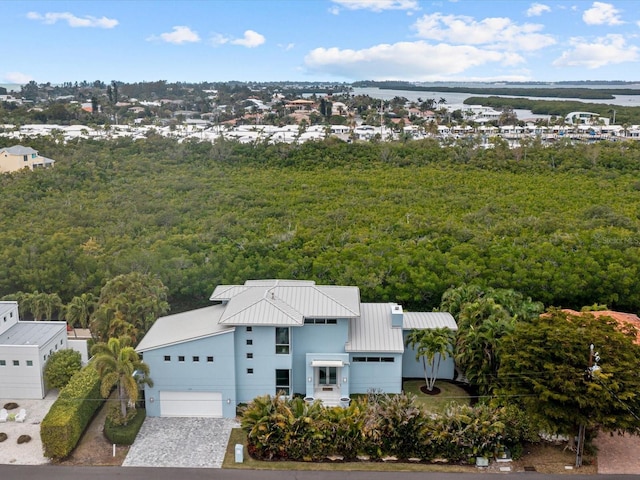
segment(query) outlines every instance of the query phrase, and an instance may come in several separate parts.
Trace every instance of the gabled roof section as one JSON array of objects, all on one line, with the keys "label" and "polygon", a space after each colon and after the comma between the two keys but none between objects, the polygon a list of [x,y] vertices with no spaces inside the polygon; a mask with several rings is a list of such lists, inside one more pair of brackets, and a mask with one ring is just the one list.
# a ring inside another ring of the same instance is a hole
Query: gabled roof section
[{"label": "gabled roof section", "polygon": [[136,351],[141,352],[198,339],[234,331],[233,327],[219,326],[218,321],[224,310],[224,305],[214,305],[207,307],[158,318],[136,348]]},{"label": "gabled roof section", "polygon": [[454,331],[459,330],[454,318],[449,312],[404,312],[403,330],[422,329],[448,328]]},{"label": "gabled roof section", "polygon": [[363,303],[361,306],[361,318],[350,320],[349,327],[349,340],[345,347],[345,352],[379,352],[402,353],[404,348],[402,329],[392,327],[391,316],[391,309],[389,303]]},{"label": "gabled roof section", "polygon": [[355,318],[360,315],[358,287],[330,286],[318,286],[312,281],[280,280],[256,280],[247,282],[243,286],[218,286],[209,299],[228,302],[219,323],[225,325],[284,325],[295,326],[304,325],[304,318]]},{"label": "gabled roof section", "polygon": [[19,145],[17,145],[10,147],[0,148],[0,153],[1,151],[5,151],[8,153],[12,155],[24,155],[37,154],[37,151],[30,147],[27,147]]}]

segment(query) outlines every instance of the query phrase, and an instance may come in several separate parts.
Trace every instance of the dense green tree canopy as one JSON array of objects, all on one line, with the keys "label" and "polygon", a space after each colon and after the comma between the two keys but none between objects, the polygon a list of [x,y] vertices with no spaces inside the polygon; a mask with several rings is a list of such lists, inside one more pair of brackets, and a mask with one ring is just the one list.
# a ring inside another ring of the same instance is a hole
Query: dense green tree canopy
[{"label": "dense green tree canopy", "polygon": [[57,293],[65,304],[85,292],[99,297],[101,287],[118,275],[136,272],[157,276],[168,289],[168,301],[176,311],[204,305],[216,284],[242,282],[251,278],[295,278],[360,287],[363,301],[399,301],[409,309],[438,307],[442,293],[450,287],[473,282],[497,288],[509,288],[547,304],[577,308],[598,302],[621,310],[640,311],[640,181],[640,142],[576,145],[560,142],[553,147],[530,146],[525,160],[508,148],[477,150],[467,143],[442,148],[435,142],[349,144],[333,141],[306,143],[302,145],[247,145],[226,141],[181,143],[152,135],[145,140],[80,141],[63,145],[43,138],[24,142],[57,162],[54,169],[0,175],[0,265],[0,295],[35,291]]},{"label": "dense green tree canopy", "polygon": [[[499,379],[503,386],[503,393],[515,401],[520,401],[529,413],[541,419],[546,425],[550,433],[566,434],[572,437],[577,434],[579,424],[611,431],[640,432],[640,378],[637,373],[640,368],[640,347],[633,342],[637,339],[635,330],[620,327],[615,320],[605,317],[596,318],[589,314],[573,315],[555,309],[531,322],[519,322],[512,333],[502,342],[501,363],[499,371]],[[599,354],[599,370],[589,374],[591,343]]]}]

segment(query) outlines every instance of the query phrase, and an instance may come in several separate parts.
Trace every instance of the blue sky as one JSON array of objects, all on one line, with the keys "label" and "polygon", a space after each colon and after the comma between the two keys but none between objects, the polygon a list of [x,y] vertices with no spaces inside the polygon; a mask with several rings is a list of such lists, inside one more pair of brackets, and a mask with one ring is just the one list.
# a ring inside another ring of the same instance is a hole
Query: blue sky
[{"label": "blue sky", "polygon": [[52,82],[92,80],[134,82],[159,80],[193,82],[212,81],[354,81],[358,80],[473,81],[640,80],[640,2],[636,0],[598,1],[447,0],[435,1],[409,0],[168,0],[54,1],[2,0],[1,10],[0,42],[4,46],[0,62],[0,83]]}]

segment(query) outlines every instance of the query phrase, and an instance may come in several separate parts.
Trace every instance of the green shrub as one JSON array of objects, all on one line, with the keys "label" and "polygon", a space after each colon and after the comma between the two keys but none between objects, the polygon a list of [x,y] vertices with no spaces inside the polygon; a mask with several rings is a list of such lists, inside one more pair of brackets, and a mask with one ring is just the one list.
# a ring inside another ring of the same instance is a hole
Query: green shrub
[{"label": "green shrub", "polygon": [[67,386],[62,389],[57,399],[41,423],[40,432],[45,457],[52,459],[62,459],[68,456],[75,447],[86,427],[99,407],[103,404],[104,400],[100,394],[100,388],[101,380],[98,373],[92,365],[88,365],[72,377]]},{"label": "green shrub", "polygon": [[6,439],[7,441],[8,436],[5,432],[0,432],[0,443],[5,441]]},{"label": "green shrub", "polygon": [[105,422],[104,431],[105,435],[109,440],[112,443],[120,445],[132,445],[146,417],[146,409],[139,408],[134,411],[135,415],[132,419],[128,421],[127,425],[116,425],[109,415],[108,415]]},{"label": "green shrub", "polygon": [[22,436],[21,434],[17,440],[17,443],[20,444],[27,443],[31,441],[31,436],[24,434]]},{"label": "green shrub", "polygon": [[76,372],[81,369],[81,356],[79,352],[71,349],[66,349],[57,351],[50,355],[44,367],[44,379],[46,384],[49,388],[58,389],[65,387]]}]

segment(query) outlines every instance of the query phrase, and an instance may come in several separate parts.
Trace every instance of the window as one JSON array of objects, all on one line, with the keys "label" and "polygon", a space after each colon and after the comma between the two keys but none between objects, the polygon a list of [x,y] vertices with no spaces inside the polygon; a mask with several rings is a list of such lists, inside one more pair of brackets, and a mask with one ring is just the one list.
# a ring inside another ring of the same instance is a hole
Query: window
[{"label": "window", "polygon": [[214,357],[212,356],[207,356],[207,362],[212,363],[210,362],[214,362]]},{"label": "window", "polygon": [[360,362],[377,363],[382,362],[391,363],[395,362],[393,357],[353,357],[352,361],[355,362]]},{"label": "window", "polygon": [[0,360],[0,366],[6,366],[6,361],[4,360]]},{"label": "window", "polygon": [[63,339],[60,340],[60,345],[63,345]]},{"label": "window", "polygon": [[178,356],[178,360],[179,362],[183,362],[185,361],[185,357],[183,356]]},{"label": "window", "polygon": [[13,360],[13,365],[15,366],[19,366],[20,364],[19,360]]},{"label": "window", "polygon": [[276,369],[275,374],[276,386],[275,391],[276,389],[276,394],[282,392],[286,395],[290,395],[290,370],[282,369]]},{"label": "window", "polygon": [[164,361],[166,362],[170,362],[171,360],[171,356],[169,355],[165,355],[164,357]]},{"label": "window", "polygon": [[247,373],[248,375],[252,375],[254,373],[254,369],[252,368],[247,368]]},{"label": "window", "polygon": [[290,348],[289,327],[276,327],[275,331],[276,339],[276,354],[290,354]]},{"label": "window", "polygon": [[305,318],[304,321],[305,324],[316,324],[316,325],[320,324],[335,325],[337,324],[337,319],[312,318]]},{"label": "window", "polygon": [[251,339],[247,339],[246,341],[246,345],[253,345],[253,340]]},{"label": "window", "polygon": [[10,312],[10,318],[13,318],[13,312]]},{"label": "window", "polygon": [[193,362],[199,362],[199,356],[193,356],[192,359]]},{"label": "window", "polygon": [[318,367],[318,379],[319,377],[318,383],[321,385],[337,385],[337,367]]},{"label": "window", "polygon": [[253,353],[250,352],[246,354],[246,358],[249,359],[253,359]]},{"label": "window", "polygon": [[33,361],[31,360],[27,360],[26,363],[27,366],[33,366]]},{"label": "window", "polygon": [[252,332],[252,328],[251,326],[247,326],[246,328],[246,332]]}]

